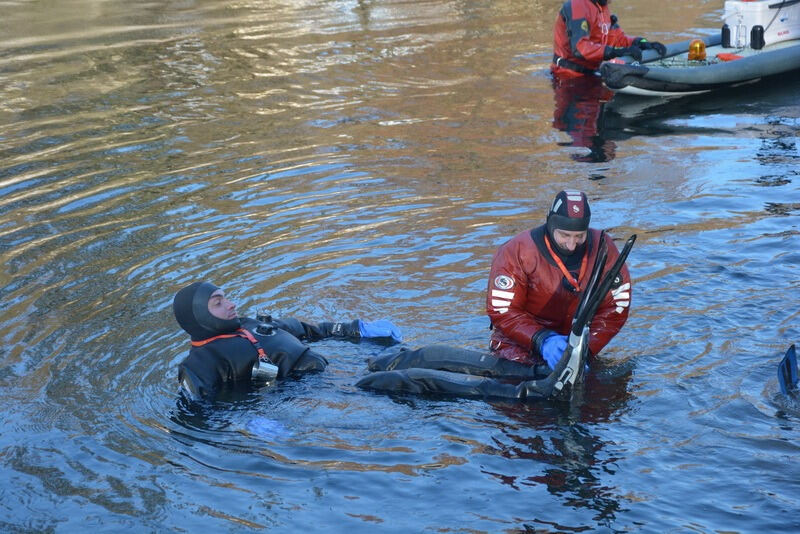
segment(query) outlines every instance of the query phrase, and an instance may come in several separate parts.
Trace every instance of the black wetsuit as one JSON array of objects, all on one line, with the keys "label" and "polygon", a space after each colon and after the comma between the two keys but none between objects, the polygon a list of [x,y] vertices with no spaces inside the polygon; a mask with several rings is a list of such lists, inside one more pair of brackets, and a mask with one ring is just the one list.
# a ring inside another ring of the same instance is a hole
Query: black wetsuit
[{"label": "black wetsuit", "polygon": [[[302,341],[314,341],[330,337],[357,338],[358,328],[351,323],[336,323],[328,322],[314,325],[294,319],[281,320],[268,317],[260,319],[241,318],[241,328],[249,331],[265,353],[269,362],[278,367],[277,378],[296,377],[306,373],[325,370],[328,362],[326,358],[311,349]],[[244,336],[233,335],[232,337],[221,337],[199,346],[192,346],[189,354],[179,365],[179,383],[195,398],[214,399],[222,390],[247,388],[251,387],[253,367],[259,359],[257,347]]]},{"label": "black wetsuit", "polygon": [[215,400],[221,392],[246,391],[254,386],[253,371],[262,361],[277,366],[277,379],[325,370],[328,362],[323,356],[311,350],[303,341],[313,341],[333,337],[357,339],[360,335],[358,320],[344,323],[325,322],[315,325],[292,319],[281,320],[259,315],[258,319],[246,318],[221,319],[212,315],[208,309],[209,298],[220,288],[209,282],[196,282],[179,290],[173,302],[173,311],[180,326],[191,336],[192,344],[189,354],[179,365],[178,379],[185,393],[195,400]]},{"label": "black wetsuit", "polygon": [[495,356],[491,353],[440,345],[431,345],[414,350],[400,349],[368,361],[370,373],[356,383],[360,388],[400,393],[439,394],[459,396],[514,399],[541,398],[542,394],[535,389],[532,381],[546,377],[550,374],[550,368],[545,364],[527,365]]}]

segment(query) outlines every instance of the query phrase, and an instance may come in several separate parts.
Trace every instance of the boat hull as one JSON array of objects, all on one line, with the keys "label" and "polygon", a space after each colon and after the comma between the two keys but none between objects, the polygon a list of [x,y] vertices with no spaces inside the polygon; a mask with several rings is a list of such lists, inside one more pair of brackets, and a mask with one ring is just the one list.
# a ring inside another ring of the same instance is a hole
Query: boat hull
[{"label": "boat hull", "polygon": [[[611,90],[622,93],[649,96],[662,96],[695,94],[757,81],[764,77],[776,75],[800,69],[800,40],[786,41],[767,46],[760,50],[749,48],[722,48],[720,34],[703,38],[710,62],[688,62],[688,51],[691,40],[668,45],[666,57],[662,59],[652,50],[644,51],[642,64],[632,64],[631,58],[626,58],[626,63],[603,62],[599,71],[605,85]],[[734,54],[738,59],[723,61],[717,59],[717,54]]]}]

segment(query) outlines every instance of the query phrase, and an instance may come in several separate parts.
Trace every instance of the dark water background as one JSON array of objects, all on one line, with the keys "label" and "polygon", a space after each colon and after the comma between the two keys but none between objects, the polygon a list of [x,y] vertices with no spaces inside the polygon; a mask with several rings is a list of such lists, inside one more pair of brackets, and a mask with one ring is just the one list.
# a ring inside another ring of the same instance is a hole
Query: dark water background
[{"label": "dark water background", "polygon": [[[787,532],[800,530],[800,410],[776,395],[775,365],[789,344],[800,341],[798,302],[800,283],[800,77],[791,76],[710,96],[657,103],[615,99],[599,114],[601,159],[554,125],[554,95],[547,69],[557,0],[225,2],[17,1],[0,6],[0,402],[0,532],[166,531],[505,532]],[[311,320],[389,317],[403,329],[409,347],[436,342],[483,349],[489,337],[482,303],[491,254],[510,235],[540,223],[552,195],[560,188],[584,189],[591,198],[594,226],[611,228],[617,238],[640,235],[629,262],[635,284],[631,317],[590,378],[582,406],[531,405],[377,395],[353,387],[380,346],[327,341],[316,345],[332,362],[324,374],[282,384],[196,420],[176,407],[176,367],[188,347],[169,310],[173,292],[189,281],[207,277],[228,290],[245,314],[267,305],[274,314]],[[625,31],[669,43],[717,29],[723,2],[632,0],[613,3]],[[247,425],[257,417],[272,420],[273,433],[259,436]]]}]

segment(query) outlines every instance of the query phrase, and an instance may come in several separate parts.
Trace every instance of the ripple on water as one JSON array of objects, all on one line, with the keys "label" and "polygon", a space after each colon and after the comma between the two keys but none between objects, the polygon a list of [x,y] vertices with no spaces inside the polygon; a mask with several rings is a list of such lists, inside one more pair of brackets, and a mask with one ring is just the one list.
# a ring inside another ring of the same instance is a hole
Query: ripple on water
[{"label": "ripple on water", "polygon": [[[3,403],[0,470],[12,484],[0,490],[4,527],[11,530],[148,529],[296,530],[302,528],[507,531],[536,530],[783,530],[794,525],[798,410],[775,393],[775,363],[800,334],[793,298],[797,289],[797,80],[772,84],[608,114],[601,134],[615,145],[614,159],[597,164],[577,162],[553,126],[553,94],[545,67],[552,19],[516,2],[461,4],[431,1],[378,3],[115,4],[7,5],[0,56],[0,302],[0,380]],[[438,341],[484,349],[489,334],[484,309],[485,276],[495,248],[511,235],[541,222],[555,188],[584,188],[591,197],[594,224],[612,228],[616,239],[640,235],[629,262],[635,282],[631,319],[594,368],[583,401],[573,407],[373,394],[353,386],[380,346],[326,341],[315,345],[330,360],[329,370],[206,409],[190,409],[178,400],[175,368],[189,349],[169,310],[175,289],[202,277],[223,285],[245,313],[265,305],[273,314],[311,320],[389,317],[402,327],[409,347]],[[637,23],[665,37],[709,21],[706,5],[644,9]]]}]

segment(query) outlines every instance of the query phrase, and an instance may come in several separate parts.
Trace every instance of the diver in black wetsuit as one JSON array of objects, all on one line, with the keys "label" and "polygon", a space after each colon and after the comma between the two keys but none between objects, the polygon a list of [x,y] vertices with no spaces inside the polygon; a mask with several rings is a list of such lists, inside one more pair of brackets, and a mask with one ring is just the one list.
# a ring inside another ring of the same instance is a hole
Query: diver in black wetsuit
[{"label": "diver in black wetsuit", "polygon": [[377,338],[392,342],[401,340],[400,332],[389,321],[383,320],[368,323],[359,319],[349,322],[325,322],[315,325],[289,318],[282,320],[260,315],[255,319],[238,317],[235,306],[216,285],[206,281],[193,283],[181,289],[174,297],[173,309],[177,322],[191,337],[191,348],[189,354],[179,365],[178,379],[184,393],[194,400],[213,400],[222,392],[250,389],[272,379],[323,371],[329,362],[323,356],[315,352],[302,342],[334,337],[345,339]]}]

